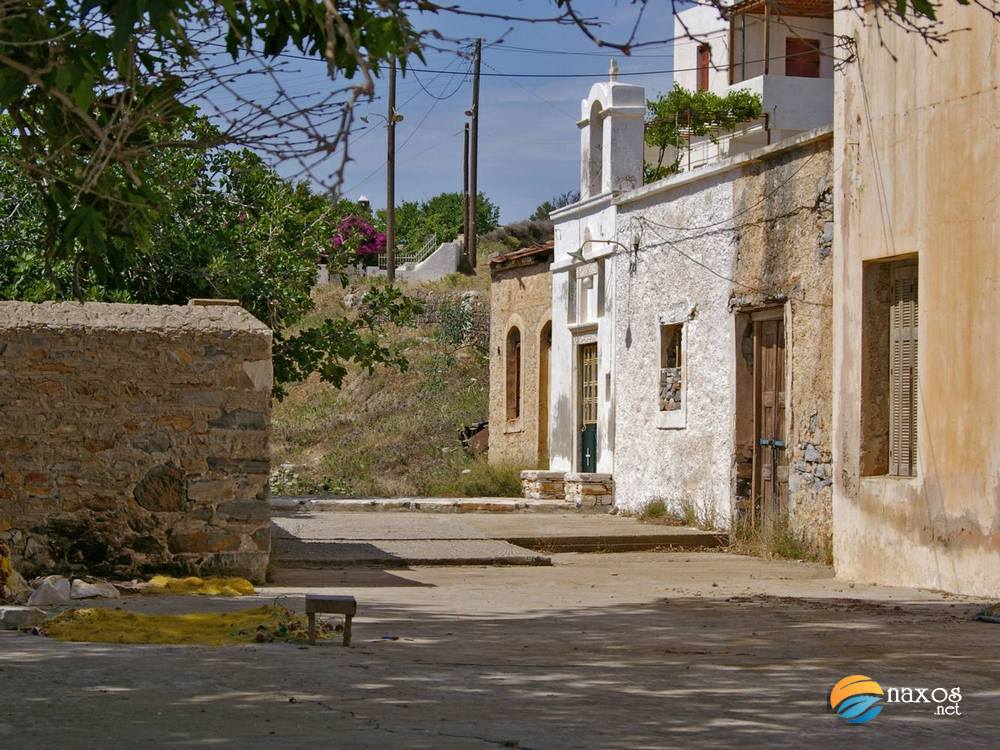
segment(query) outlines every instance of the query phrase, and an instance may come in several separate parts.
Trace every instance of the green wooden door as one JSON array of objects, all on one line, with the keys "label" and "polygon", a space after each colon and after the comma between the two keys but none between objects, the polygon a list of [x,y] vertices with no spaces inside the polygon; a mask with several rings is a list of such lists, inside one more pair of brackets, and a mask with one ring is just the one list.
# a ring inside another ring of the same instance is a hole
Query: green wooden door
[{"label": "green wooden door", "polygon": [[580,348],[581,378],[581,413],[582,431],[580,445],[580,472],[596,472],[597,458],[597,344],[583,344]]}]

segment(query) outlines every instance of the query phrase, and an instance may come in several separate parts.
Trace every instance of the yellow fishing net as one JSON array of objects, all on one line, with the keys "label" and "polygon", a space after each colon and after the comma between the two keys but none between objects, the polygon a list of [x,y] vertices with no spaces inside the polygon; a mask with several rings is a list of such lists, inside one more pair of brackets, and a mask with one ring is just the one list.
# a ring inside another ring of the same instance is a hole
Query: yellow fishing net
[{"label": "yellow fishing net", "polygon": [[[282,606],[264,606],[242,611],[181,614],[138,614],[118,609],[91,608],[70,610],[47,621],[42,628],[48,636],[65,641],[136,644],[159,644],[218,645],[307,640],[307,622]],[[333,630],[329,623],[318,624],[318,638],[329,637]]]},{"label": "yellow fishing net", "polygon": [[201,578],[197,577],[175,578],[158,574],[149,581],[149,591],[156,592],[186,595],[239,596],[250,596],[256,593],[252,584],[246,579],[237,577],[223,578]]}]

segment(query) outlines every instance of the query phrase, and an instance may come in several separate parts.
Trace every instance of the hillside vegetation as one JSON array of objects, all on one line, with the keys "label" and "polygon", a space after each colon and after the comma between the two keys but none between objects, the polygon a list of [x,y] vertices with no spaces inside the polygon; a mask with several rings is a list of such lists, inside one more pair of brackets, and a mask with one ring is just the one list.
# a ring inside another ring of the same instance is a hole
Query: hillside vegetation
[{"label": "hillside vegetation", "polygon": [[[289,389],[288,395],[273,408],[272,491],[282,494],[330,494],[364,496],[459,496],[520,495],[519,467],[489,467],[483,459],[470,456],[459,441],[460,428],[488,419],[488,333],[489,277],[485,262],[474,276],[455,274],[433,284],[403,285],[407,294],[424,301],[425,309],[417,328],[390,329],[389,336],[406,346],[409,369],[403,373],[381,366],[372,373],[352,368],[339,391],[315,375]],[[360,287],[342,288],[336,282],[313,291],[317,308],[301,323],[306,327],[328,316],[342,316]]]}]

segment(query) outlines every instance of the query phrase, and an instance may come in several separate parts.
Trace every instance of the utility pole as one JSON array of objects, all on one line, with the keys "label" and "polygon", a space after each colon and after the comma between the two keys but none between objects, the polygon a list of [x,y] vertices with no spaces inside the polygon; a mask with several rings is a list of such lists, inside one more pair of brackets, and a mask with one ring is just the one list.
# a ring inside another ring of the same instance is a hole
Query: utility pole
[{"label": "utility pole", "polygon": [[395,110],[396,96],[396,63],[395,58],[390,63],[387,123],[387,175],[386,198],[386,243],[387,279],[391,285],[395,280],[395,213],[394,199],[395,185],[395,128],[397,115]]},{"label": "utility pole", "polygon": [[462,195],[463,217],[463,254],[467,261],[470,257],[470,239],[469,234],[470,230],[469,195],[469,150],[470,128],[469,124],[465,122],[464,129],[463,160],[463,191]]},{"label": "utility pole", "polygon": [[469,182],[469,220],[470,224],[469,233],[469,252],[468,257],[471,268],[475,269],[477,262],[477,228],[476,224],[478,191],[477,177],[478,159],[479,92],[480,84],[480,70],[482,39],[476,38],[475,46],[471,135]]}]

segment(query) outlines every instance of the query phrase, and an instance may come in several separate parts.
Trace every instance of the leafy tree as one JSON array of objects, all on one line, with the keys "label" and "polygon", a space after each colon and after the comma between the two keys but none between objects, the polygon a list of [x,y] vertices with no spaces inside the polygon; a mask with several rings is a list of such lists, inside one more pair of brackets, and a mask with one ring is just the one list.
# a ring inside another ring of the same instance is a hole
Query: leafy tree
[{"label": "leafy tree", "polygon": [[[16,163],[40,195],[46,230],[42,239],[46,268],[54,270],[57,261],[69,261],[75,297],[84,298],[82,277],[90,271],[100,283],[125,272],[135,257],[152,247],[157,217],[166,207],[146,156],[153,151],[200,149],[250,138],[261,117],[227,131],[185,132],[181,126],[191,116],[191,102],[206,93],[206,79],[224,85],[226,76],[210,63],[213,39],[221,39],[232,61],[261,54],[268,58],[289,48],[326,60],[330,74],[358,80],[342,87],[343,125],[349,126],[353,102],[374,92],[373,76],[389,60],[419,53],[419,38],[399,0],[300,0],[280,3],[273,0],[148,0],[11,0],[0,5],[0,108],[11,117],[17,137]],[[323,146],[331,153],[343,144],[344,131]],[[64,280],[53,270],[49,280],[58,287]]]},{"label": "leafy tree", "polygon": [[[715,144],[721,132],[734,130],[739,124],[760,118],[762,111],[762,101],[759,95],[746,90],[738,89],[721,96],[710,91],[692,92],[676,84],[669,93],[655,100],[646,101],[648,116],[645,127],[645,142],[659,150],[656,165],[646,164],[644,170],[645,183],[679,172],[681,162],[681,150],[686,147],[688,136],[707,137]],[[674,152],[674,161],[664,163],[668,151]]]},{"label": "leafy tree", "polygon": [[545,201],[536,208],[529,218],[530,220],[541,221],[547,221],[551,212],[576,202],[580,200],[580,191],[568,191]]},{"label": "leafy tree", "polygon": [[[461,192],[445,192],[422,202],[405,201],[396,208],[396,233],[400,246],[410,249],[418,249],[431,237],[436,235],[440,241],[452,240],[464,231],[464,210]],[[477,204],[477,233],[482,234],[490,232],[499,225],[499,209],[484,193],[479,193]],[[379,211],[379,219],[384,222],[384,211]]]},{"label": "leafy tree", "polygon": [[[312,192],[303,184],[294,185],[282,179],[251,150],[216,147],[205,150],[165,150],[145,155],[141,168],[153,178],[160,210],[150,228],[150,248],[133,258],[120,274],[102,277],[92,268],[77,269],[79,292],[86,299],[179,305],[194,297],[233,297],[274,330],[275,395],[282,396],[287,383],[315,371],[339,385],[349,361],[369,370],[378,364],[406,367],[402,352],[382,344],[381,333],[384,324],[408,324],[417,308],[397,290],[376,285],[367,294],[359,314],[290,333],[290,327],[314,307],[309,293],[316,277],[316,261],[323,256],[332,274],[344,276],[348,266],[358,260],[361,246],[332,242],[340,229],[363,222],[364,209],[348,201],[333,202]],[[52,283],[52,278],[72,279],[71,260],[57,258],[49,269],[41,241],[47,229],[43,198],[3,156],[16,146],[0,119],[0,199],[8,209],[0,218],[0,297],[37,301],[67,297],[68,287]],[[210,131],[212,126],[194,119],[189,128]]]}]

